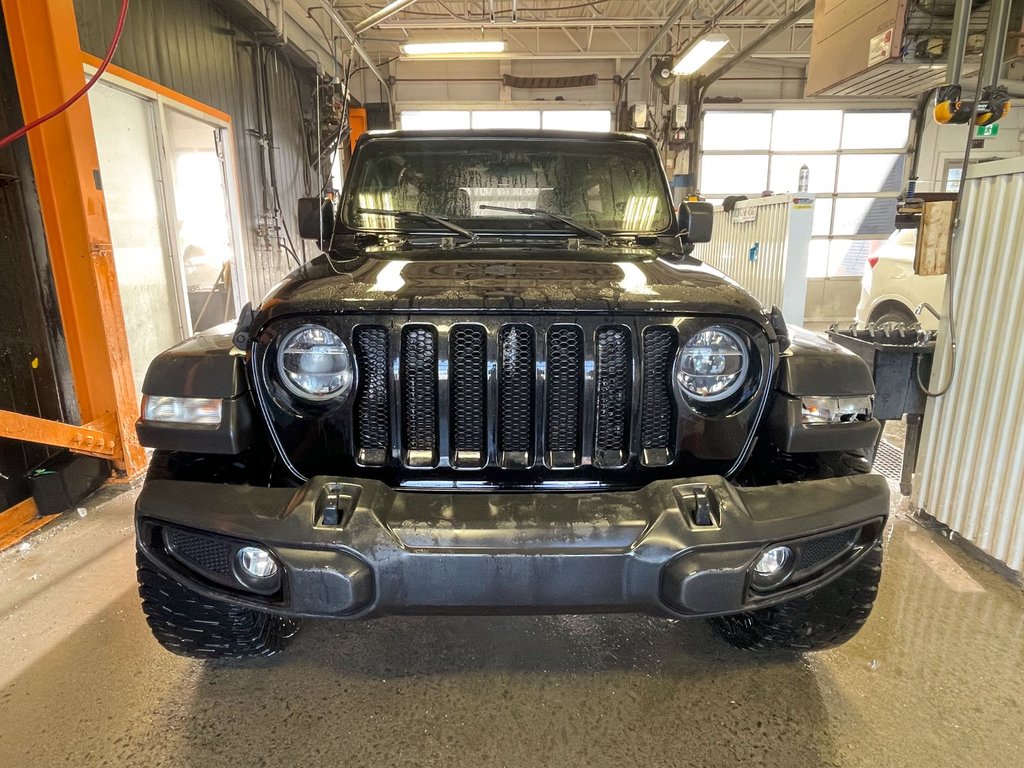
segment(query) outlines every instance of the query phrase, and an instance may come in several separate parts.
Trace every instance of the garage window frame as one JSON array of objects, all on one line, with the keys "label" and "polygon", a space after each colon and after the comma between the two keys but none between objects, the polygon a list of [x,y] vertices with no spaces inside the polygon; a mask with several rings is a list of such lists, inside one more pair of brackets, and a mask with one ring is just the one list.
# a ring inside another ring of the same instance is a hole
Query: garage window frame
[{"label": "garage window frame", "polygon": [[[824,254],[824,265],[821,258],[811,260],[810,268],[811,276],[859,276],[867,257],[866,248],[858,248],[861,256],[839,262],[828,253],[832,247],[862,241],[871,249],[870,242],[884,241],[892,231],[861,233],[840,231],[837,225],[838,200],[855,200],[896,201],[906,180],[907,166],[906,158],[913,126],[912,107],[902,102],[861,108],[850,108],[824,103],[776,104],[769,105],[752,103],[739,108],[730,108],[726,105],[710,107],[703,112],[702,121],[711,113],[736,113],[771,115],[767,141],[757,140],[750,143],[769,147],[765,149],[705,149],[707,133],[702,130],[700,151],[701,181],[705,180],[703,169],[705,157],[767,158],[763,190],[719,189],[705,194],[715,202],[731,195],[759,196],[769,188],[776,159],[786,157],[835,157],[832,181],[823,188],[812,178],[810,191],[815,194],[816,206],[828,206],[827,228],[821,218],[815,221],[815,233],[812,237],[812,250]],[[777,113],[801,111],[836,111],[842,113],[839,136],[834,149],[773,149]],[[906,113],[908,127],[903,142],[890,146],[866,148],[842,148],[848,114],[878,114]],[[851,191],[839,191],[843,158],[896,155],[900,172],[895,189],[885,190],[860,189]],[[793,189],[775,189],[780,193],[797,191]]]}]

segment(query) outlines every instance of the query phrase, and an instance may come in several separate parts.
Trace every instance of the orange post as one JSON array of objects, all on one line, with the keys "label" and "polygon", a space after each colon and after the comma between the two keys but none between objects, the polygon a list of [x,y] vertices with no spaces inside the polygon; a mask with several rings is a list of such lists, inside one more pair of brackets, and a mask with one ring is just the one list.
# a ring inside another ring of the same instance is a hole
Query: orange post
[{"label": "orange post", "polygon": [[367,110],[363,108],[349,107],[349,119],[351,130],[350,140],[353,151],[359,137],[367,131],[368,120],[367,115]]},{"label": "orange post", "polygon": [[[80,411],[85,423],[113,423],[118,438],[113,459],[131,477],[145,469],[146,458],[133,428],[139,410],[134,388],[92,123],[87,99],[82,99],[62,114],[33,130],[27,136]],[[3,9],[22,109],[26,122],[60,105],[83,85],[85,76],[73,0],[1,0]]]}]

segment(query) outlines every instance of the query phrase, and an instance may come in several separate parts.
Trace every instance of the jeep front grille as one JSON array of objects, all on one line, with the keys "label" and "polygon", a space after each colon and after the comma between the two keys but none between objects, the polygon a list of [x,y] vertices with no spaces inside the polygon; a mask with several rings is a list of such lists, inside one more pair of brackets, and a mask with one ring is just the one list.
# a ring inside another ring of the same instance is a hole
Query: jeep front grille
[{"label": "jeep front grille", "polygon": [[[669,465],[676,457],[676,401],[670,384],[679,334],[673,325],[649,325],[638,334],[632,324],[542,322],[491,324],[459,321],[451,325],[412,323],[403,326],[359,325],[352,334],[359,379],[353,407],[355,454],[360,464],[380,467],[394,460],[409,468],[449,466],[459,469],[547,467],[554,470],[584,467],[621,468],[636,456],[643,466]],[[392,348],[398,348],[397,360],[390,359]]]}]

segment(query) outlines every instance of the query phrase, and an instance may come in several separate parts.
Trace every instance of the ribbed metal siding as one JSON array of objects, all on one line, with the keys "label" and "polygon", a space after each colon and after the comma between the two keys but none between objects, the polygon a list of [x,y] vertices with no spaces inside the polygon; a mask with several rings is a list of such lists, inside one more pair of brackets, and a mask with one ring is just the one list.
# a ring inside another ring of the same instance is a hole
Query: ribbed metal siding
[{"label": "ribbed metal siding", "polygon": [[[1021,438],[1019,414],[1024,410],[1024,308],[1021,301],[1021,287],[1024,283],[1024,216],[1024,158],[982,165],[966,183],[960,243],[955,264],[955,303],[958,337],[956,376],[946,396],[929,401],[914,497],[916,504],[992,556],[1016,570],[1024,571],[1024,442]],[[933,389],[948,376],[947,327],[943,323],[938,340],[938,353],[932,378]]]},{"label": "ribbed metal siding", "polygon": [[738,202],[733,211],[728,212],[716,206],[711,242],[696,246],[695,256],[733,279],[748,291],[766,308],[779,305],[789,323],[798,324],[803,322],[807,285],[807,263],[813,220],[813,196],[787,194]]},{"label": "ribbed metal siding", "polygon": [[[257,219],[271,203],[265,192],[259,136],[254,135],[260,125],[257,114],[255,35],[208,0],[133,0],[114,64],[231,115],[231,129],[239,167],[242,225],[250,299],[257,302],[294,266],[285,253],[257,236]],[[311,101],[301,93],[291,70],[272,56],[268,74],[281,207],[297,249],[304,248],[297,235],[296,200],[306,192],[301,170],[305,164],[305,137],[301,114]],[[121,0],[74,0],[82,49],[96,56],[103,57],[118,16]],[[312,88],[312,74],[307,79]]]}]

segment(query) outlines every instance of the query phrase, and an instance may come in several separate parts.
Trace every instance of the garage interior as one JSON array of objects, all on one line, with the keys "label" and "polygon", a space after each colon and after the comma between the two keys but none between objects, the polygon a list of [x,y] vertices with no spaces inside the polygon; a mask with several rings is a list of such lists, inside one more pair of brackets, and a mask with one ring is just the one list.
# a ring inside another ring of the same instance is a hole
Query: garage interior
[{"label": "garage interior", "polygon": [[[0,645],[0,765],[622,765],[1023,765],[1024,757],[1024,444],[1012,414],[1024,408],[1024,215],[1024,1],[1007,0],[0,0]],[[872,616],[852,641],[830,651],[760,655],[723,645],[702,621],[635,615],[388,616],[367,622],[308,621],[287,654],[246,662],[179,658],[154,643],[139,605],[133,512],[152,453],[136,434],[148,366],[163,350],[227,323],[322,253],[317,239],[304,238],[298,200],[341,197],[360,136],[390,131],[628,131],[654,140],[676,207],[693,200],[714,203],[714,229],[693,253],[787,319],[858,354],[875,375],[874,415],[885,427],[871,460],[891,489],[883,574]]]}]

